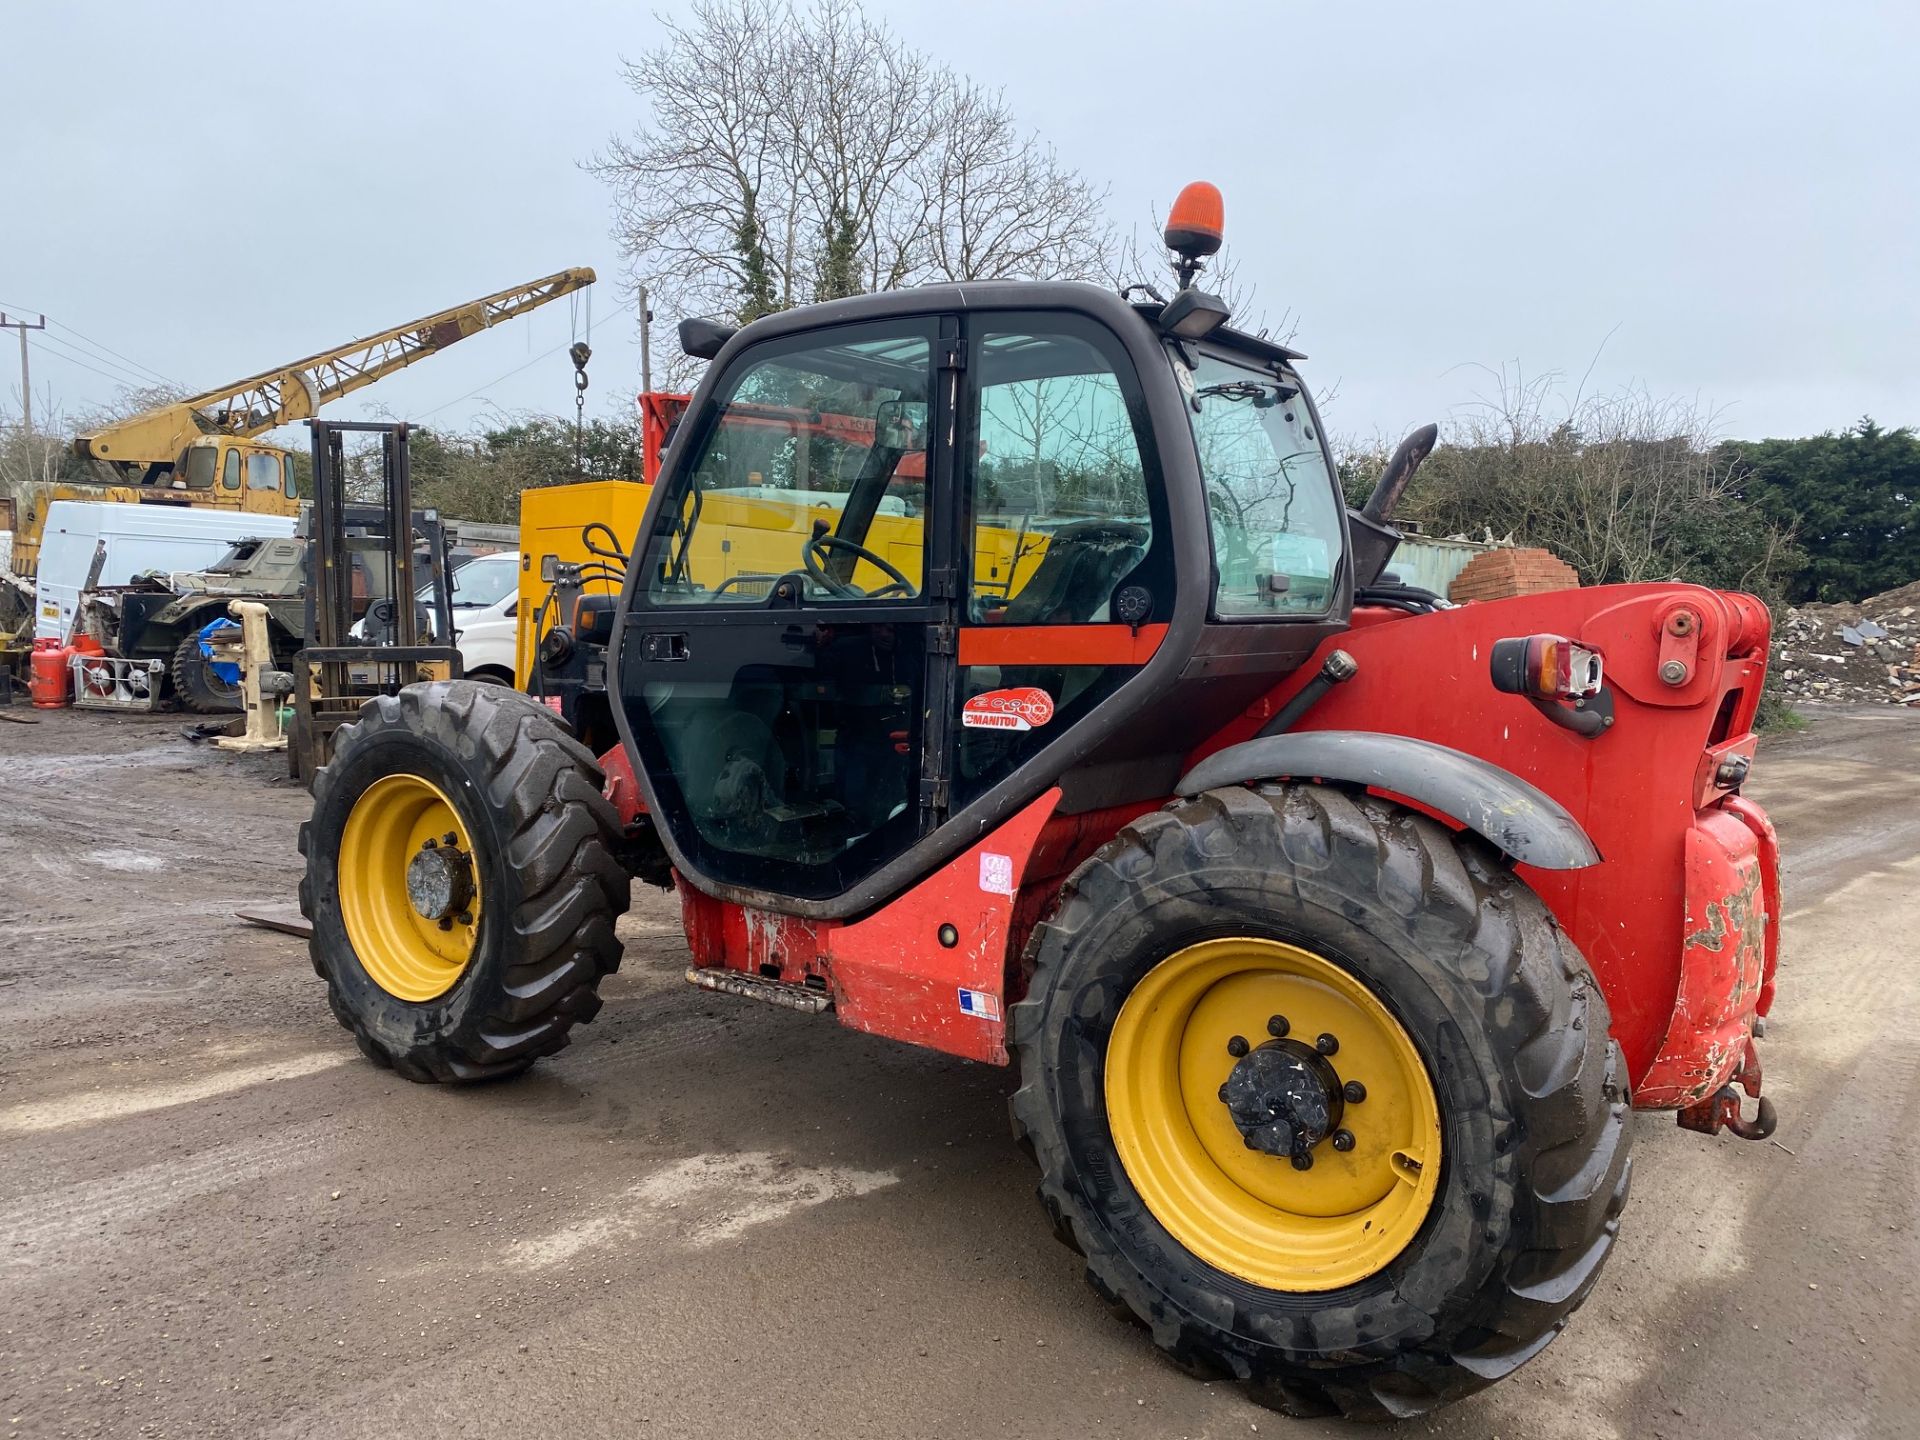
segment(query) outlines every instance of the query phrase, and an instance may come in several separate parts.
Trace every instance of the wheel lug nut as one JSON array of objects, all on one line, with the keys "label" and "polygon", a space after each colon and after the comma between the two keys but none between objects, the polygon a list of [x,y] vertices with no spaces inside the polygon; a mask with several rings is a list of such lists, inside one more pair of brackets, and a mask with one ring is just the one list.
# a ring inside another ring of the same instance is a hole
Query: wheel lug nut
[{"label": "wheel lug nut", "polygon": [[1305,1171],[1313,1167],[1314,1161],[1311,1154],[1296,1154],[1291,1157],[1291,1163],[1296,1170]]},{"label": "wheel lug nut", "polygon": [[472,912],[461,912],[457,917],[458,923],[464,926],[472,925],[473,921]]},{"label": "wheel lug nut", "polygon": [[1344,1098],[1347,1103],[1356,1104],[1363,1102],[1368,1094],[1363,1083],[1357,1080],[1350,1080],[1345,1083],[1343,1090]]},{"label": "wheel lug nut", "polygon": [[1229,1089],[1227,1085],[1223,1083],[1220,1087],[1218,1093],[1218,1098],[1223,1102],[1229,1101]]},{"label": "wheel lug nut", "polygon": [[423,842],[422,847],[423,850],[432,850],[437,848],[438,842],[434,839],[430,837]]},{"label": "wheel lug nut", "polygon": [[1322,1033],[1316,1038],[1315,1047],[1319,1054],[1326,1056],[1330,1056],[1338,1052],[1339,1046],[1337,1038],[1330,1033]]},{"label": "wheel lug nut", "polygon": [[1227,1041],[1227,1050],[1230,1055],[1237,1058],[1246,1055],[1250,1048],[1247,1040],[1243,1036],[1235,1035]]},{"label": "wheel lug nut", "polygon": [[1274,1015],[1268,1022],[1267,1027],[1269,1034],[1276,1038],[1284,1038],[1290,1032],[1290,1023],[1284,1015]]},{"label": "wheel lug nut", "polygon": [[444,931],[451,930],[453,922],[450,918],[443,917],[437,922],[439,928]]},{"label": "wheel lug nut", "polygon": [[1351,1132],[1343,1128],[1335,1131],[1331,1138],[1332,1147],[1337,1151],[1344,1152],[1351,1151],[1355,1145],[1355,1138]]},{"label": "wheel lug nut", "polygon": [[458,838],[456,832],[447,832],[442,838],[442,843],[448,846],[456,846]]}]

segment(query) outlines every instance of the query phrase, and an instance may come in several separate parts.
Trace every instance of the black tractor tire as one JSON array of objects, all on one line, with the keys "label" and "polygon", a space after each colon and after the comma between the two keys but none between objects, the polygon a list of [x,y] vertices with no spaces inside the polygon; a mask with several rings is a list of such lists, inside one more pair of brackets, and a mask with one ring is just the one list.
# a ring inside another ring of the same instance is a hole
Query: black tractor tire
[{"label": "black tractor tire", "polygon": [[[417,684],[367,703],[358,721],[337,733],[332,758],[315,778],[313,814],[299,833],[307,870],[300,886],[301,911],[312,924],[310,954],[336,1017],[370,1058],[417,1082],[466,1082],[511,1076],[567,1045],[572,1026],[592,1019],[601,1006],[597,986],[622,960],[614,925],[630,902],[630,877],[613,856],[621,833],[594,757],[539,702],[509,689],[465,680]],[[368,974],[350,940],[339,901],[340,841],[355,803],[373,782],[398,772],[428,779],[450,798],[471,839],[483,903],[470,959],[451,989],[417,1004],[391,995]]]},{"label": "black tractor tire", "polygon": [[[1294,1415],[1380,1420],[1417,1415],[1493,1383],[1541,1351],[1588,1295],[1613,1245],[1631,1174],[1628,1080],[1605,1000],[1587,965],[1538,898],[1488,844],[1365,794],[1311,784],[1212,791],[1135,821],[1073,874],[1028,945],[1031,987],[1009,1016],[1023,1081],[1011,1104],[1015,1131],[1040,1164],[1039,1196],[1061,1238],[1085,1257],[1087,1281],[1110,1306],[1145,1325],[1159,1348],[1188,1370],[1237,1378],[1255,1401]],[[1440,1185],[1422,1227],[1386,1266],[1357,1284],[1309,1294],[1262,1289],[1194,1257],[1150,1213],[1125,1172],[1106,1117],[1105,1048],[1131,988],[1162,958],[1197,940],[1247,934],[1301,945],[1346,969],[1388,1007],[1420,1052],[1438,1101],[1444,1153]]]},{"label": "black tractor tire", "polygon": [[213,670],[213,662],[202,653],[198,631],[188,632],[175,649],[170,666],[170,675],[175,695],[185,708],[199,714],[235,713],[244,709],[244,694],[241,684],[224,682]]}]

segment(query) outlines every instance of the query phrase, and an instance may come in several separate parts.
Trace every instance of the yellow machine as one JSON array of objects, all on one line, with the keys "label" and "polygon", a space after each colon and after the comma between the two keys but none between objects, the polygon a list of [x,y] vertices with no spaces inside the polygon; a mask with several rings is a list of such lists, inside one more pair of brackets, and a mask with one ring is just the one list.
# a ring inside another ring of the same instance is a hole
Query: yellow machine
[{"label": "yellow machine", "polygon": [[595,271],[584,267],[565,270],[425,317],[115,423],[74,440],[76,453],[117,471],[120,483],[65,482],[44,487],[28,496],[14,537],[13,567],[22,577],[33,575],[48,503],[56,499],[179,504],[279,515],[297,514],[299,502],[290,452],[256,438],[275,429],[314,416],[320,408],[492,326],[594,283]]},{"label": "yellow machine", "polygon": [[[517,604],[515,685],[528,692],[539,639],[561,621],[549,600],[554,591],[552,577],[555,567],[591,566],[596,557],[588,550],[590,527],[606,526],[624,547],[639,533],[644,510],[653,490],[650,485],[618,479],[531,488],[521,493],[519,534],[521,557]],[[613,580],[600,575],[585,586],[589,593],[611,593],[619,588]]]},{"label": "yellow machine", "polygon": [[[521,561],[516,630],[516,687],[529,691],[539,639],[557,624],[573,622],[555,608],[554,570],[583,568],[582,593],[618,593],[617,564],[604,563],[613,543],[625,550],[639,532],[652,486],[628,481],[609,480],[532,488],[522,492],[520,506]],[[705,493],[688,560],[688,570],[701,587],[714,590],[763,587],[800,566],[799,556],[816,520],[837,521],[839,495],[760,488]],[[1032,577],[1047,549],[1047,534],[981,523],[975,533],[975,593],[1013,595]],[[872,519],[869,546],[901,571],[919,572],[925,520],[902,505],[897,514],[884,509]],[[863,559],[855,568],[854,581],[870,593],[888,583],[884,573]]]}]

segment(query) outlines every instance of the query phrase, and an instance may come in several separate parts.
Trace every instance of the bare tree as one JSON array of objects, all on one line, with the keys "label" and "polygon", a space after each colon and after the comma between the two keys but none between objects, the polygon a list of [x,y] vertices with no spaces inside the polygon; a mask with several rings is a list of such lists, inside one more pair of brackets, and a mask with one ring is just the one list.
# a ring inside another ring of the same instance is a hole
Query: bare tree
[{"label": "bare tree", "polygon": [[913,284],[1011,277],[1099,279],[1108,272],[1113,242],[1102,211],[1104,194],[1074,173],[1016,119],[1004,99],[906,46],[853,0],[820,0],[800,9],[787,0],[699,0],[686,23],[667,22],[664,43],[624,64],[625,78],[651,115],[631,136],[614,138],[589,165],[614,191],[618,238],[632,283],[644,282],[662,314],[721,314],[745,320],[800,303]]},{"label": "bare tree", "polygon": [[[1599,394],[1569,391],[1558,372],[1529,377],[1515,367],[1492,371],[1493,393],[1456,414],[1445,428],[1443,443],[1420,471],[1401,507],[1402,516],[1420,521],[1431,533],[1505,536],[1555,550],[1590,584],[1684,579],[1772,595],[1793,563],[1792,540],[1738,495],[1733,457],[1717,441],[1716,415],[1689,400],[1658,397],[1638,388]],[[1342,460],[1352,496],[1365,490],[1385,459],[1383,441]]]}]

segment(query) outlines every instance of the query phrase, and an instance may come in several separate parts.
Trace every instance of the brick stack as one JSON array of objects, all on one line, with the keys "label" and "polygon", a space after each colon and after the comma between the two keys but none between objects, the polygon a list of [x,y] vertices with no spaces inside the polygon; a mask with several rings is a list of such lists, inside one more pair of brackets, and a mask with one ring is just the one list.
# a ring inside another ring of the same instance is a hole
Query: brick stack
[{"label": "brick stack", "polygon": [[1544,549],[1502,548],[1481,555],[1470,561],[1449,587],[1448,598],[1456,604],[1499,599],[1579,587],[1580,582],[1574,569]]}]

